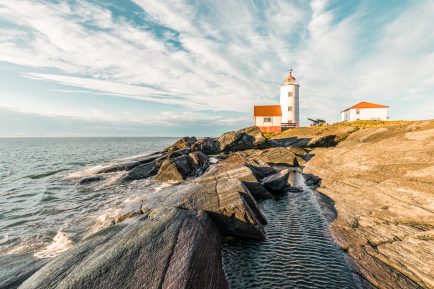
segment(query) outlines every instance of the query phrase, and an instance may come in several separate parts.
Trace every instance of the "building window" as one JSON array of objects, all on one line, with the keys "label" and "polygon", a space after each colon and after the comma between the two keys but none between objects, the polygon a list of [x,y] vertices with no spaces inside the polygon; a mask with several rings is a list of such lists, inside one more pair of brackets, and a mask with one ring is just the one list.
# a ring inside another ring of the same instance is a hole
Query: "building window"
[{"label": "building window", "polygon": [[356,114],[360,114],[360,109],[356,109]]},{"label": "building window", "polygon": [[291,112],[293,111],[293,107],[292,106],[288,106],[288,111]]},{"label": "building window", "polygon": [[270,117],[264,117],[264,122],[272,122],[272,118]]},{"label": "building window", "polygon": [[288,92],[288,97],[292,97],[293,96],[293,92]]}]

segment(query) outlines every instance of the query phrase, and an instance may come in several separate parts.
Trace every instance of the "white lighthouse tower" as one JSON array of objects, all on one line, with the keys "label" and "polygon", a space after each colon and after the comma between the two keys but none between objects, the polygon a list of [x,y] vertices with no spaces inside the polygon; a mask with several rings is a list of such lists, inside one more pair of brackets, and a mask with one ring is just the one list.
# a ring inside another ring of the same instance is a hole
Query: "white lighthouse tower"
[{"label": "white lighthouse tower", "polygon": [[292,68],[286,78],[285,78],[280,90],[280,104],[282,112],[282,129],[285,127],[290,127],[299,126],[299,85],[296,80],[292,73]]}]

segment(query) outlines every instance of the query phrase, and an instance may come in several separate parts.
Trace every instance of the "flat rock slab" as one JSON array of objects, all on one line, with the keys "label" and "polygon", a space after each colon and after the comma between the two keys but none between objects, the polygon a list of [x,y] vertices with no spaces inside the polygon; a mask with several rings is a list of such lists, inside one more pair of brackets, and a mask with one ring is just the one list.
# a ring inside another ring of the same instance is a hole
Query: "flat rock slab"
[{"label": "flat rock slab", "polygon": [[0,289],[12,289],[16,288],[33,274],[47,263],[48,259],[41,259],[33,257],[33,253],[26,253],[22,254],[11,254],[0,256]]},{"label": "flat rock slab", "polygon": [[241,155],[252,160],[256,160],[258,159],[270,165],[300,166],[305,163],[303,156],[307,153],[303,149],[290,147],[276,147],[272,148],[260,150],[258,149],[252,150],[248,150],[237,153]]},{"label": "flat rock slab", "polygon": [[262,182],[263,186],[271,191],[278,192],[282,191],[289,186],[288,185],[289,170],[287,169],[279,172],[263,179]]},{"label": "flat rock slab", "polygon": [[24,289],[36,288],[53,289],[79,288],[83,289],[160,288],[224,289],[229,288],[221,265],[221,235],[209,216],[203,212],[191,212],[186,210],[171,208],[157,208],[137,218],[131,220],[128,224],[124,223],[118,224],[101,231],[87,238],[71,249],[58,256],[24,282],[19,288]]}]

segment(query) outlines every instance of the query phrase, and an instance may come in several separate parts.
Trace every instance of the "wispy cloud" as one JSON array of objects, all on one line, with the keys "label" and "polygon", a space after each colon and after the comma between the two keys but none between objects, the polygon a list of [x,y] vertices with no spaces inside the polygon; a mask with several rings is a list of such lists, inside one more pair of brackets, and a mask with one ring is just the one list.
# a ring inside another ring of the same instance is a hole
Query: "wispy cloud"
[{"label": "wispy cloud", "polygon": [[[397,118],[413,117],[406,109],[418,110],[418,106],[411,99],[418,99],[419,103],[434,109],[432,98],[434,91],[434,35],[431,25],[434,8],[432,1],[416,1],[391,10],[393,15],[373,14],[369,0],[352,12],[344,13],[335,8],[335,1],[314,0],[309,3],[302,1],[176,1],[142,0],[126,1],[133,9],[129,16],[120,16],[114,7],[79,0],[66,2],[4,0],[0,5],[0,20],[7,25],[0,25],[0,60],[29,67],[29,72],[21,74],[27,78],[53,82],[83,90],[157,103],[163,105],[175,105],[186,109],[183,118],[206,115],[206,111],[214,111],[215,118],[235,124],[249,123],[253,104],[277,103],[280,82],[289,66],[294,66],[301,85],[302,120],[311,115],[337,121],[340,109],[358,100],[365,100],[389,104],[400,114]],[[238,114],[231,119],[219,111],[246,112],[241,120]],[[208,116],[205,121],[217,121]],[[383,17],[384,21],[372,21]],[[419,117],[431,117],[425,113]],[[64,93],[72,92],[65,88]]]}]

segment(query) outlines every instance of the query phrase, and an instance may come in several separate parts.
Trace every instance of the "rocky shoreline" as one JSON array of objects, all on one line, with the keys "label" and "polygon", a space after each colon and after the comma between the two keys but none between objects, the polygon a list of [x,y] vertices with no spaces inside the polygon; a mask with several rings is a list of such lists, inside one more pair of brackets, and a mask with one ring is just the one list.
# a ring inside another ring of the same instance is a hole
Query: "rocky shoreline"
[{"label": "rocky shoreline", "polygon": [[[357,222],[346,207],[340,205],[340,197],[329,193],[327,183],[335,184],[339,178],[324,169],[335,160],[329,158],[326,164],[321,162],[332,150],[347,147],[349,143],[356,146],[371,141],[373,137],[388,136],[387,132],[375,132],[378,128],[373,129],[345,126],[318,131],[308,128],[297,129],[267,139],[256,126],[222,135],[218,138],[203,138],[185,137],[160,152],[103,167],[93,174],[77,181],[77,186],[81,187],[104,181],[106,173],[117,171],[123,172],[119,182],[124,183],[152,177],[159,181],[172,182],[173,186],[144,195],[141,199],[125,204],[111,221],[111,226],[87,237],[75,246],[49,262],[28,279],[22,278],[20,288],[229,288],[222,266],[222,238],[228,236],[261,240],[265,239],[264,228],[267,222],[256,201],[270,198],[288,189],[295,189],[288,180],[289,170],[281,168],[305,166],[307,183],[319,190],[322,194],[319,201],[337,242],[347,253],[361,287],[396,288],[430,288],[432,278],[427,271],[417,272],[412,275],[396,267],[384,257],[378,257],[372,252],[378,245],[360,247],[361,239],[359,232],[364,225],[364,219],[357,215]],[[432,240],[429,236],[417,239],[427,241],[426,249],[432,249]],[[421,125],[413,132],[430,130],[431,121],[428,126]],[[432,229],[429,219],[423,233]],[[16,287],[20,284],[16,279],[8,285]],[[7,288],[8,284],[4,282],[0,288]],[[431,265],[432,259],[428,259],[426,265]]]}]

